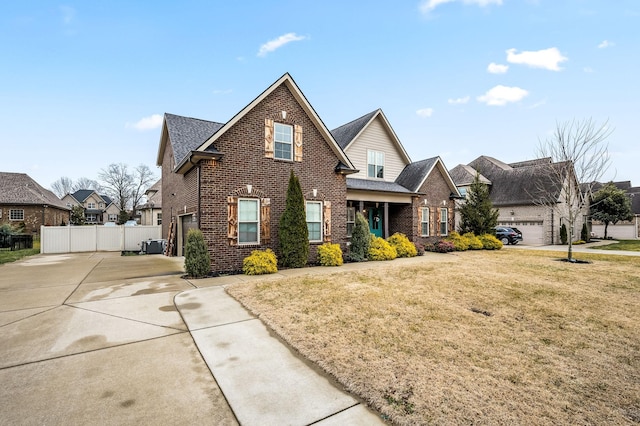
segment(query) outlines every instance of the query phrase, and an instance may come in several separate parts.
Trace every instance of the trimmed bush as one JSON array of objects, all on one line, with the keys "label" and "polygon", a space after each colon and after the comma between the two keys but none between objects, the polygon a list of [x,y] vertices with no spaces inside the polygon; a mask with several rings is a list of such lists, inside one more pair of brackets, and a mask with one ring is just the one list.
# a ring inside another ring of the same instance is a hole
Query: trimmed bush
[{"label": "trimmed bush", "polygon": [[590,236],[587,225],[586,223],[583,223],[581,231],[581,240],[585,242],[589,242],[590,238]]},{"label": "trimmed bush", "polygon": [[463,234],[463,236],[468,241],[470,250],[479,250],[483,249],[483,244],[481,240],[474,234],[471,232],[470,232]]},{"label": "trimmed bush", "polygon": [[561,243],[562,245],[566,245],[568,243],[567,230],[566,225],[563,223],[560,229],[560,237]]},{"label": "trimmed bush", "polygon": [[367,219],[360,212],[356,213],[354,228],[352,232],[350,249],[349,254],[349,260],[356,262],[358,262],[366,260],[368,255],[370,240],[369,225]]},{"label": "trimmed bush", "polygon": [[205,244],[203,235],[201,231],[197,229],[190,229],[187,233],[187,238],[185,246],[185,268],[186,272],[190,277],[199,278],[207,276],[211,271],[211,265],[210,258],[206,244]]},{"label": "trimmed bush", "polygon": [[388,243],[395,248],[397,253],[397,257],[415,257],[417,254],[417,249],[415,245],[407,238],[405,234],[399,233],[395,233],[387,239]]},{"label": "trimmed bush", "polygon": [[291,170],[288,186],[284,212],[280,218],[279,225],[279,241],[281,257],[280,259],[281,265],[285,267],[298,268],[304,267],[308,261],[309,248],[308,229],[306,219],[304,199],[298,177]]},{"label": "trimmed bush", "polygon": [[450,235],[445,241],[449,241],[453,244],[455,251],[465,251],[469,249],[469,239],[460,235],[460,234],[454,231]]},{"label": "trimmed bush", "polygon": [[482,243],[483,245],[483,249],[488,250],[498,250],[502,248],[503,246],[502,241],[498,240],[496,236],[489,234],[484,234],[478,237]]},{"label": "trimmed bush", "polygon": [[318,251],[319,261],[322,266],[339,266],[343,264],[343,260],[342,251],[339,244],[324,243],[318,247]]},{"label": "trimmed bush", "polygon": [[278,271],[277,266],[277,258],[274,252],[270,248],[265,250],[253,250],[250,255],[243,259],[243,273],[247,275],[258,275],[275,273]]},{"label": "trimmed bush", "polygon": [[383,238],[377,237],[372,234],[371,233],[371,237],[368,254],[368,259],[374,261],[392,260],[396,258],[397,254],[396,249],[392,246],[385,240]]}]

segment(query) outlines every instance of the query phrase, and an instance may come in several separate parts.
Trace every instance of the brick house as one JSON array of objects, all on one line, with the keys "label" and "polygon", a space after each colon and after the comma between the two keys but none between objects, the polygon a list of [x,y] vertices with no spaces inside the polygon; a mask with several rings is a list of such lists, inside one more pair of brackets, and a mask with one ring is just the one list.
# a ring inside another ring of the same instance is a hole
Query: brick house
[{"label": "brick house", "polygon": [[[285,206],[287,187],[291,170],[299,178],[305,200],[310,242],[309,262],[316,262],[317,247],[324,242],[338,243],[346,250],[357,210],[371,217],[371,231],[384,237],[394,232],[403,232],[416,242],[447,234],[453,227],[453,197],[460,195],[438,157],[413,164],[380,110],[330,132],[326,127],[289,74],[285,74],[225,124],[165,113],[156,163],[162,168],[163,235],[168,235],[171,226],[175,229],[176,254],[183,255],[184,237],[190,227],[202,230],[209,248],[213,270],[221,272],[241,270],[242,261],[252,250],[270,248],[278,253],[278,223]],[[372,165],[358,153],[372,136],[376,147]],[[435,225],[440,213],[444,219],[443,232]],[[368,177],[365,171],[372,166],[377,175]],[[381,123],[387,130],[383,133],[374,134]],[[435,205],[448,211],[441,214]]]},{"label": "brick house", "polygon": [[51,191],[44,188],[26,174],[18,173],[0,172],[0,224],[7,223],[20,226],[24,225],[24,233],[39,234],[40,226],[56,226],[69,223],[70,209]]}]

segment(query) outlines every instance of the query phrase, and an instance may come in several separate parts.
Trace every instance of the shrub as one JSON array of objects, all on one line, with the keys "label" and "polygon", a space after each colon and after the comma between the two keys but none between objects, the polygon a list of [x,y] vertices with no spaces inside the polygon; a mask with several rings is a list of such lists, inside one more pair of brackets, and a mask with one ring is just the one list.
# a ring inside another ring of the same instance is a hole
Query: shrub
[{"label": "shrub", "polygon": [[366,218],[359,211],[356,215],[354,227],[352,233],[349,257],[351,261],[359,262],[367,259],[367,257],[369,250],[370,239],[369,226]]},{"label": "shrub", "polygon": [[439,240],[434,246],[436,252],[441,253],[447,253],[455,251],[455,248],[452,242],[444,240]]},{"label": "shrub", "polygon": [[561,244],[564,245],[568,243],[567,233],[567,229],[565,224],[563,223],[560,229],[560,236]]},{"label": "shrub", "polygon": [[322,266],[339,266],[343,264],[342,251],[339,244],[334,244],[326,243],[319,246],[318,249],[319,261]]},{"label": "shrub", "polygon": [[483,245],[483,249],[488,250],[498,250],[502,248],[503,246],[502,241],[498,240],[496,236],[489,234],[484,234],[478,237],[482,243]]},{"label": "shrub", "polygon": [[371,237],[368,254],[368,259],[373,261],[384,260],[392,260],[396,258],[397,254],[396,249],[392,246],[385,240],[383,238],[377,237],[372,234],[371,233]]},{"label": "shrub", "polygon": [[581,240],[585,242],[589,242],[590,238],[590,236],[587,225],[586,223],[583,223],[581,231]]},{"label": "shrub", "polygon": [[206,246],[202,232],[197,229],[190,229],[187,234],[187,238],[185,246],[185,269],[187,274],[191,277],[199,278],[207,276],[211,270],[211,264],[207,246]]},{"label": "shrub", "polygon": [[465,251],[469,249],[469,239],[460,235],[460,234],[454,231],[450,235],[445,241],[451,242],[453,244],[455,251]]},{"label": "shrub", "polygon": [[275,273],[278,271],[277,266],[277,258],[274,252],[270,248],[265,250],[253,250],[250,255],[243,259],[243,273],[247,275],[258,275]]},{"label": "shrub", "polygon": [[280,218],[279,225],[279,242],[281,254],[280,263],[286,267],[299,268],[305,266],[308,260],[309,248],[308,230],[306,220],[304,200],[301,187],[297,177],[291,170],[288,186],[284,212]]},{"label": "shrub", "polygon": [[587,243],[583,240],[580,240],[573,242],[573,245],[581,245]]},{"label": "shrub", "polygon": [[417,256],[423,256],[425,252],[425,246],[419,243],[415,244],[417,252]]},{"label": "shrub", "polygon": [[387,240],[390,245],[395,248],[397,253],[397,257],[415,257],[417,254],[417,249],[415,245],[407,238],[405,234],[399,233],[395,233]]},{"label": "shrub", "polygon": [[483,244],[481,240],[474,234],[472,232],[468,232],[463,235],[464,238],[466,238],[469,244],[469,249],[474,250],[479,250],[483,249]]}]

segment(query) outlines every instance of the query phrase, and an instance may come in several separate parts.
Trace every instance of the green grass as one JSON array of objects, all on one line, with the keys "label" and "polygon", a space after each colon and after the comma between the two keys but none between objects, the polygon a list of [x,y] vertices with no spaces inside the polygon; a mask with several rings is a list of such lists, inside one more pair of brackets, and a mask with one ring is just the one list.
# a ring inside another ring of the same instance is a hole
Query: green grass
[{"label": "green grass", "polygon": [[612,244],[600,246],[593,247],[593,249],[604,250],[613,250],[636,251],[640,251],[640,240],[620,240],[617,242]]},{"label": "green grass", "polygon": [[34,241],[32,249],[28,249],[12,251],[6,251],[4,250],[0,251],[0,264],[8,263],[16,261],[28,256],[31,256],[40,253],[40,241]]}]

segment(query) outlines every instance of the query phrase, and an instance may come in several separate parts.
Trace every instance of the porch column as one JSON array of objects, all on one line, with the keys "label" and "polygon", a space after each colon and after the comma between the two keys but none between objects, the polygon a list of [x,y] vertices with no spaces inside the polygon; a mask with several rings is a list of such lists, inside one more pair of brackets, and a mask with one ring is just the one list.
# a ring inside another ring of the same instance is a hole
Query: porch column
[{"label": "porch column", "polygon": [[359,211],[362,215],[364,208],[364,201],[360,201],[359,204]]},{"label": "porch column", "polygon": [[384,202],[384,237],[385,239],[389,237],[389,204],[388,202]]}]

